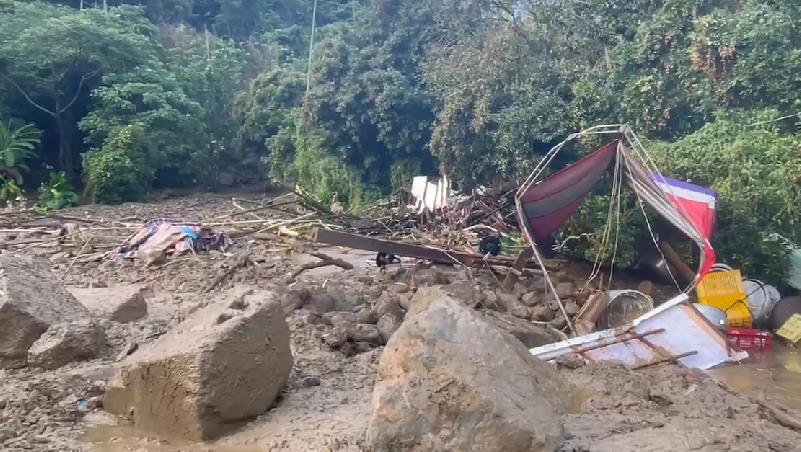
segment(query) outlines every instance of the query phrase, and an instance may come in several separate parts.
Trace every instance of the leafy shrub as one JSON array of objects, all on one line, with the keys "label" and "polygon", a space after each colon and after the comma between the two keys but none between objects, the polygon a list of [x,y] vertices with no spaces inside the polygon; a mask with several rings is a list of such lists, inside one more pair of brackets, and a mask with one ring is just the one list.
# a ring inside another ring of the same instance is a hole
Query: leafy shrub
[{"label": "leafy shrub", "polygon": [[8,207],[16,201],[19,201],[23,195],[23,192],[20,186],[12,179],[7,179],[0,177],[0,207]]},{"label": "leafy shrub", "polygon": [[7,123],[0,122],[0,174],[15,179],[17,183],[22,183],[21,171],[30,171],[25,163],[25,160],[37,157],[35,150],[38,146],[40,142],[41,131],[37,129],[31,124],[26,124],[19,127],[15,127],[10,119]]},{"label": "leafy shrub", "polygon": [[96,149],[85,154],[83,161],[87,190],[96,202],[116,203],[135,200],[144,196],[153,181],[154,175],[152,170],[148,170],[147,159],[149,154],[149,150],[144,137],[144,131],[138,126],[132,125],[124,127],[113,134],[101,149]]},{"label": "leafy shrub", "polygon": [[48,211],[61,209],[67,207],[74,206],[78,200],[78,196],[64,171],[51,173],[49,182],[42,184],[39,188],[39,200],[36,205],[37,209]]},{"label": "leafy shrub", "polygon": [[780,284],[788,268],[788,250],[786,241],[801,245],[801,184],[801,136],[796,133],[783,133],[783,122],[761,123],[781,116],[778,111],[767,110],[753,112],[719,113],[717,119],[694,133],[674,143],[657,145],[652,151],[664,174],[714,189],[720,195],[717,210],[717,223],[713,240],[720,260],[743,269],[746,274]]}]

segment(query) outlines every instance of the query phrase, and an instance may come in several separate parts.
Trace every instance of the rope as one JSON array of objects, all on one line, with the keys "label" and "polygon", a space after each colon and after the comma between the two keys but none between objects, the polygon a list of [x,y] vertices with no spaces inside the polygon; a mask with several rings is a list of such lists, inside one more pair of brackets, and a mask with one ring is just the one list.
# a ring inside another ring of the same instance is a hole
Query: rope
[{"label": "rope", "polygon": [[[615,222],[615,240],[612,258],[610,264],[610,272],[608,281],[607,290],[611,288],[612,281],[614,273],[614,265],[615,265],[619,242],[620,226],[620,216],[622,200],[622,167],[617,162],[614,176],[616,180],[615,183],[617,192],[612,195],[617,204]],[[618,162],[620,162],[623,153],[618,152]]]},{"label": "rope", "polygon": [[[691,286],[684,290],[682,290],[669,265],[667,265],[667,260],[658,244],[658,240],[657,240],[650,221],[644,206],[644,202],[637,191],[633,190],[637,199],[640,208],[644,216],[649,234],[656,248],[663,260],[666,264],[666,268],[672,281],[680,292],[685,293],[689,291]],[[627,168],[630,176],[633,178],[630,168]]]}]

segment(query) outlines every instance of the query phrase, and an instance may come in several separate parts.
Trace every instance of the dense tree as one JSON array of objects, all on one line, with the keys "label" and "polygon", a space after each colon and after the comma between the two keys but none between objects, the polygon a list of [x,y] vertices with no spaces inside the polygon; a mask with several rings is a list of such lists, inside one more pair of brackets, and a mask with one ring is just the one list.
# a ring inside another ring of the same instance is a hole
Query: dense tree
[{"label": "dense tree", "polygon": [[10,94],[12,103],[22,103],[45,114],[55,127],[59,149],[57,162],[70,176],[75,169],[75,145],[80,143],[77,125],[91,92],[102,84],[105,77],[131,70],[147,61],[153,53],[152,44],[155,29],[140,15],[129,9],[115,9],[112,14],[104,14],[97,10],[80,12],[64,7],[56,7],[37,2],[17,3],[14,14],[0,16],[0,83],[5,84],[5,92]]},{"label": "dense tree", "polygon": [[[81,168],[84,187],[100,201],[137,200],[156,187],[210,183],[213,170],[257,174],[300,187],[327,203],[335,198],[355,206],[406,186],[413,175],[446,172],[462,191],[481,185],[520,182],[543,153],[570,132],[599,123],[629,123],[645,138],[664,173],[713,187],[720,192],[718,247],[726,258],[757,275],[781,275],[788,244],[798,243],[798,136],[797,112],[801,110],[801,37],[801,7],[798,2],[745,0],[377,0],[48,0],[17,2],[0,0],[0,120],[34,124],[43,131],[38,157],[29,158],[29,189],[49,175],[46,164],[71,174]],[[641,240],[648,239],[638,206],[628,198],[621,218],[623,233],[617,263],[631,264]],[[606,225],[608,200],[602,188],[589,199],[561,239]],[[572,253],[591,258],[598,243],[582,238],[568,240]],[[584,141],[567,148],[560,166],[590,150],[597,143]],[[48,204],[62,205],[63,178],[53,176]],[[21,188],[4,186],[3,193],[15,199]]]}]

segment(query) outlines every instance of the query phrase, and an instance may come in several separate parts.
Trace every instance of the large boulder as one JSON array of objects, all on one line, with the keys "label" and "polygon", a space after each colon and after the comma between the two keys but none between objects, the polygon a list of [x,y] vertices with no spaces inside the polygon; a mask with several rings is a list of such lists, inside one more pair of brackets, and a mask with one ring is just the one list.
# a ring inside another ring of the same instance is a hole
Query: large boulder
[{"label": "large boulder", "polygon": [[567,401],[566,391],[549,365],[533,357],[522,343],[503,333],[472,310],[436,289],[419,291],[404,322],[389,341],[380,360],[378,374],[373,396],[373,409],[367,436],[368,449],[376,451],[552,451],[560,445],[563,432],[559,417]]},{"label": "large boulder", "polygon": [[143,294],[144,290],[141,286],[130,285],[105,288],[68,288],[69,292],[83,305],[98,317],[122,323],[133,322],[144,318],[147,314],[147,305]]},{"label": "large boulder", "polygon": [[56,323],[89,319],[90,313],[63,286],[60,281],[50,270],[46,261],[29,256],[6,253],[0,255],[0,368],[18,368],[26,365],[29,347],[51,326]]},{"label": "large boulder", "polygon": [[33,367],[48,369],[56,369],[72,362],[94,359],[99,356],[106,346],[106,338],[104,330],[95,322],[90,320],[56,324],[50,327],[28,350],[28,364]]},{"label": "large boulder", "polygon": [[159,435],[197,440],[214,439],[268,410],[287,382],[293,364],[289,341],[289,331],[280,302],[272,292],[233,290],[234,298],[213,303],[198,311],[159,339],[143,347],[122,361],[107,387],[104,405],[109,412],[132,417],[135,427]]}]

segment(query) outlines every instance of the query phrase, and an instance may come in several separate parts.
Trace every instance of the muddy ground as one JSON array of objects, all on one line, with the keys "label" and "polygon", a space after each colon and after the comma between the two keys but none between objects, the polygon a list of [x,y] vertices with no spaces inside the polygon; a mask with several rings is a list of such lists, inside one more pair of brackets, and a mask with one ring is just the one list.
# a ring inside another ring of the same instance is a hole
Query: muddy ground
[{"label": "muddy ground", "polygon": [[[0,450],[70,451],[77,450],[111,451],[360,451],[369,415],[374,376],[382,347],[359,350],[334,350],[322,340],[332,327],[304,308],[288,314],[295,363],[288,386],[274,408],[227,437],[208,444],[188,443],[167,438],[150,438],[102,411],[102,394],[113,365],[130,346],[150,342],[221,291],[240,283],[286,292],[289,273],[310,259],[277,242],[243,237],[227,252],[171,258],[148,267],[107,259],[86,263],[75,261],[76,248],[69,252],[35,246],[26,251],[48,257],[54,270],[70,286],[110,287],[132,283],[147,286],[148,318],[126,325],[104,322],[111,347],[101,359],[69,365],[55,371],[27,370],[0,370]],[[788,451],[801,450],[801,434],[783,425],[752,399],[723,388],[707,375],[668,365],[634,371],[617,366],[593,365],[559,371],[573,389],[571,411],[564,415],[565,437],[562,451],[750,451],[757,450]],[[403,270],[379,270],[370,263],[373,254],[328,248],[323,251],[352,263],[355,268],[347,271],[332,267],[305,272],[290,287],[335,294],[368,305],[386,291],[405,291],[397,281]],[[254,194],[222,195],[203,194],[145,204],[82,207],[62,212],[67,215],[137,223],[157,216],[200,221],[223,217],[240,210],[231,203],[232,196],[258,203],[263,197]],[[462,269],[438,267],[421,272],[416,284],[456,282],[465,277]],[[226,271],[247,248],[253,252],[253,265],[242,268],[209,293],[203,293],[217,276]],[[109,250],[115,237],[125,237],[126,231],[99,234],[92,251]],[[259,218],[281,218],[282,212],[258,213]],[[404,262],[401,267],[414,267],[414,262]],[[473,275],[491,282],[490,276]]]}]

